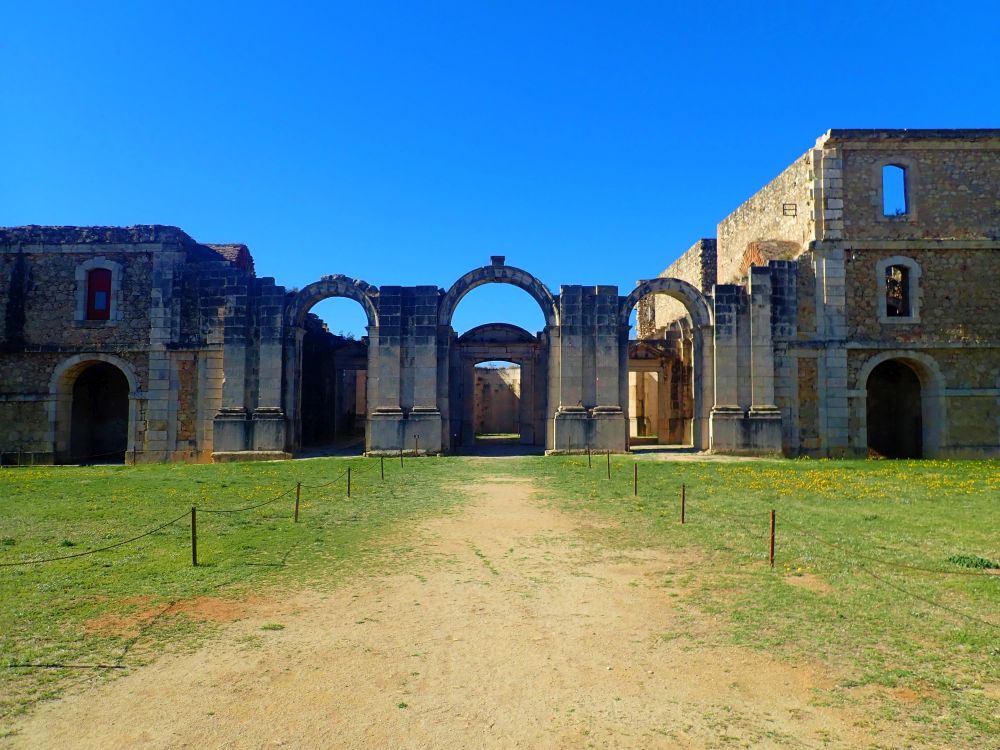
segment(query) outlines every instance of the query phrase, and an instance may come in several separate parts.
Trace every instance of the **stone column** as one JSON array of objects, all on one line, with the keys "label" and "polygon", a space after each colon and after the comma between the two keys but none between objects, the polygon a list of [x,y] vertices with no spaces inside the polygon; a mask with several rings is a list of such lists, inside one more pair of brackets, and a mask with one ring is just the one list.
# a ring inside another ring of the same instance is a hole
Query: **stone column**
[{"label": "stone column", "polygon": [[276,286],[273,278],[262,278],[255,281],[256,290],[255,309],[258,336],[257,355],[257,400],[252,416],[252,450],[272,455],[276,458],[286,456],[287,433],[286,416],[282,406],[283,336],[284,288]]},{"label": "stone column", "polygon": [[775,404],[774,389],[774,354],[771,306],[772,289],[770,269],[766,267],[751,267],[749,283],[749,302],[751,361],[751,405],[748,416],[750,421],[749,442],[748,449],[756,452],[769,453],[781,453],[781,414]]},{"label": "stone column", "polygon": [[712,451],[737,452],[741,444],[740,429],[744,413],[739,403],[739,318],[743,311],[743,288],[737,285],[717,285],[714,290],[715,326],[714,332],[715,384],[714,406],[711,410],[710,441]]},{"label": "stone column", "polygon": [[213,454],[247,451],[250,446],[250,428],[246,400],[246,392],[248,324],[248,278],[231,269],[225,275],[225,310],[223,320],[223,370],[225,374],[222,392],[222,403],[214,422],[214,439]]},{"label": "stone column", "polygon": [[409,370],[405,375],[412,388],[412,406],[404,425],[404,448],[418,447],[420,453],[436,454],[442,451],[442,429],[441,414],[438,404],[438,288],[434,286],[418,286],[404,290],[403,350],[404,354],[401,366]]},{"label": "stone column", "polygon": [[578,452],[585,449],[589,441],[588,424],[588,414],[584,404],[584,382],[585,374],[584,351],[584,287],[575,285],[561,287],[559,302],[560,308],[560,329],[557,337],[551,339],[553,347],[558,345],[557,366],[550,369],[550,378],[556,378],[558,385],[558,407],[554,415],[552,443],[546,450],[554,452]]},{"label": "stone column", "polygon": [[148,367],[148,377],[145,393],[147,399],[145,412],[146,424],[144,451],[144,459],[148,461],[169,460],[174,446],[170,438],[174,432],[172,420],[177,420],[173,405],[176,401],[176,384],[172,383],[171,372],[172,366],[167,346],[176,341],[179,325],[175,309],[173,289],[175,264],[183,261],[183,254],[162,251],[153,254],[153,264],[151,292]]},{"label": "stone column", "polygon": [[846,316],[846,280],[845,253],[838,243],[830,245],[818,245],[815,251],[817,298],[817,334],[824,342],[824,350],[819,359],[819,417],[821,450],[828,456],[839,457],[849,453],[849,408],[847,390],[847,359],[846,342],[848,331]]},{"label": "stone column", "polygon": [[370,391],[377,398],[370,404],[368,435],[368,450],[372,452],[394,452],[403,447],[403,413],[400,403],[402,328],[402,286],[382,286],[379,292],[378,302],[379,324],[377,333],[369,338],[370,353],[369,368],[369,379],[374,387]]}]

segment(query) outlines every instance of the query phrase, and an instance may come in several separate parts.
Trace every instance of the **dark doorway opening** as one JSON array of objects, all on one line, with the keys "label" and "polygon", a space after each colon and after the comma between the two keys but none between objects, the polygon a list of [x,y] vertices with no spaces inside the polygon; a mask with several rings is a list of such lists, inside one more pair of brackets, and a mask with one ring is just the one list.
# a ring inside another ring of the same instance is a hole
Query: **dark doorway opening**
[{"label": "dark doorway opening", "polygon": [[877,365],[869,376],[867,384],[867,432],[869,453],[888,458],[921,458],[923,453],[922,397],[920,381],[913,369],[904,363],[896,360],[890,360]]},{"label": "dark doorway opening", "polygon": [[310,455],[358,454],[364,451],[365,432],[367,409],[367,374],[368,342],[367,337],[357,340],[349,335],[339,335],[331,333],[324,322],[315,315],[308,314],[304,323],[305,332],[302,349],[301,436],[302,454]]},{"label": "dark doorway opening", "polygon": [[72,397],[70,459],[75,463],[123,463],[128,444],[129,404],[129,385],[125,376],[116,366],[100,361],[84,369],[73,384]]}]

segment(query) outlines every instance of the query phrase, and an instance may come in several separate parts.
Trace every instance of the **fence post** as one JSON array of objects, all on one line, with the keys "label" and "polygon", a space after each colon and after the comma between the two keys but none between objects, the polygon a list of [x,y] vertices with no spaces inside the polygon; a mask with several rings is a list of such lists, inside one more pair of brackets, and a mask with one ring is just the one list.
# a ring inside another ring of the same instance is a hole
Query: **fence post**
[{"label": "fence post", "polygon": [[414,436],[415,446],[415,450],[414,455],[415,457],[419,455],[419,434],[415,434]]},{"label": "fence post", "polygon": [[633,476],[633,492],[634,496],[638,496],[638,464],[634,462],[633,469],[634,467]]},{"label": "fence post", "polygon": [[770,512],[770,533],[769,556],[770,567],[774,569],[775,553],[775,511],[773,508]]},{"label": "fence post", "polygon": [[403,451],[402,444],[399,450],[399,456],[400,466],[402,469],[403,465]]},{"label": "fence post", "polygon": [[610,453],[610,449],[608,449],[607,452],[607,477],[610,481],[611,477],[611,472]]},{"label": "fence post", "polygon": [[379,456],[380,460],[380,468],[381,480],[384,481],[384,456],[381,455]]},{"label": "fence post", "polygon": [[347,497],[350,498],[351,496],[351,467],[347,467]]},{"label": "fence post", "polygon": [[196,506],[191,506],[191,540],[192,562],[192,566],[198,566],[197,553],[197,533]]},{"label": "fence post", "polygon": [[300,496],[301,490],[301,482],[297,482],[296,491],[295,503],[294,510],[294,522],[298,523],[299,517]]},{"label": "fence post", "polygon": [[685,522],[686,500],[686,485],[682,483],[681,502],[681,523],[684,524]]},{"label": "fence post", "polygon": [[587,450],[588,464],[588,468],[592,468],[592,453],[589,445],[588,444]]}]

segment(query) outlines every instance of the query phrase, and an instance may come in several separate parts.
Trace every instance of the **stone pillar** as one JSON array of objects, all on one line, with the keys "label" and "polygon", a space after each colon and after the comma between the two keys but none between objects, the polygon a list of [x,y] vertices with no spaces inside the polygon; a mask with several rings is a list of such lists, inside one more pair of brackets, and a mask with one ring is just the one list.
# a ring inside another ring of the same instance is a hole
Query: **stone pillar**
[{"label": "stone pillar", "polygon": [[223,369],[225,376],[223,384],[221,408],[215,418],[213,432],[214,437],[213,458],[218,459],[218,455],[250,450],[250,422],[246,403],[247,345],[249,338],[248,303],[248,279],[241,274],[231,270],[225,274],[225,308],[223,318]]},{"label": "stone pillar", "polygon": [[170,459],[174,446],[171,440],[176,413],[173,406],[176,402],[176,387],[172,388],[171,363],[168,348],[179,336],[179,311],[174,303],[174,265],[184,261],[182,254],[163,251],[153,254],[153,267],[151,292],[148,367],[148,376],[145,393],[147,399],[145,413],[146,423],[144,453],[144,461],[165,461]]},{"label": "stone pillar", "polygon": [[559,349],[557,366],[550,371],[550,377],[558,380],[558,406],[554,415],[552,443],[546,446],[548,452],[578,452],[586,449],[589,441],[588,426],[588,412],[584,402],[584,287],[575,285],[561,287],[559,300],[560,310],[560,328],[558,336],[552,339],[552,347]]},{"label": "stone pillar", "polygon": [[412,403],[401,403],[402,407],[410,409],[403,429],[404,450],[417,448],[421,454],[436,454],[442,451],[442,421],[438,403],[438,328],[437,324],[439,291],[435,286],[419,286],[403,289],[403,353],[401,367],[410,372],[401,372],[410,387]]},{"label": "stone pillar", "polygon": [[257,401],[251,418],[252,438],[252,450],[266,455],[262,457],[286,458],[287,429],[286,416],[282,406],[283,336],[284,288],[276,286],[273,278],[261,278],[254,282],[257,291],[255,309],[258,336],[257,355]]},{"label": "stone pillar", "polygon": [[375,394],[375,399],[370,406],[368,425],[368,452],[396,452],[403,446],[403,413],[400,403],[402,328],[402,298],[403,288],[398,286],[382,286],[379,292],[378,302],[379,326],[376,334],[369,338],[370,353],[369,370],[369,380],[374,387],[369,392]]},{"label": "stone pillar", "polygon": [[848,331],[846,316],[846,274],[844,249],[837,244],[816,247],[815,253],[817,296],[817,334],[824,342],[824,350],[819,359],[819,418],[821,450],[828,456],[840,457],[849,454],[849,409],[847,389],[847,359],[846,342]]},{"label": "stone pillar", "polygon": [[628,420],[621,396],[621,382],[628,379],[627,358],[627,337],[625,344],[626,353],[625,368],[621,363],[621,327],[619,323],[619,313],[621,302],[617,286],[603,285],[594,288],[592,294],[587,294],[589,330],[584,330],[584,336],[592,336],[595,404],[591,414],[589,444],[593,449],[623,452],[628,451]]},{"label": "stone pillar", "polygon": [[711,410],[710,441],[712,451],[737,452],[740,444],[740,426],[744,413],[739,403],[739,318],[743,311],[743,288],[737,285],[717,285],[714,290],[715,326],[714,332],[715,378],[715,403]]},{"label": "stone pillar", "polygon": [[770,268],[765,267],[750,267],[749,302],[751,360],[751,404],[749,412],[749,444],[745,449],[763,453],[781,453],[781,414],[775,404],[774,387],[774,355],[771,305],[772,289]]}]

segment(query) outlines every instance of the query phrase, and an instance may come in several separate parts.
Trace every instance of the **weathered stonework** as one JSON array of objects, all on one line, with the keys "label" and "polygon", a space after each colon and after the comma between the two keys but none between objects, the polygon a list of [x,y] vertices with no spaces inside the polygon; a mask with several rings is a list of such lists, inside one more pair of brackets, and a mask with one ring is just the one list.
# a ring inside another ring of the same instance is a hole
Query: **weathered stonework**
[{"label": "weathered stonework", "polygon": [[[653,441],[721,452],[825,456],[914,455],[953,457],[1000,455],[1000,320],[994,290],[1000,264],[1000,131],[833,131],[718,225],[718,239],[701,239],[662,274],[621,295],[617,287],[565,285],[555,295],[531,274],[496,257],[448,287],[375,285],[341,276],[326,276],[296,293],[258,276],[245,245],[203,245],[174,227],[24,227],[0,229],[0,463],[103,460],[87,452],[113,443],[112,460],[250,460],[287,457],[341,440],[363,441],[368,453],[442,453],[470,447],[485,421],[475,405],[476,363],[504,359],[520,366],[516,421],[520,442],[553,452],[624,451],[633,443]],[[488,282],[519,286],[539,304],[546,326],[534,334],[499,322],[458,335],[451,326],[454,310],[468,291]],[[308,312],[315,303],[335,295],[360,303],[368,318],[367,335],[355,343],[332,335]],[[882,175],[886,165],[905,170],[905,207],[889,216],[884,211]],[[631,311],[637,310],[638,338],[629,340]],[[95,270],[108,287],[96,297]]]}]

